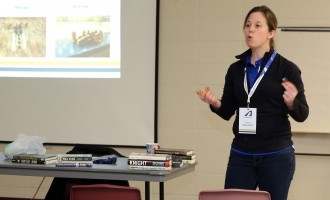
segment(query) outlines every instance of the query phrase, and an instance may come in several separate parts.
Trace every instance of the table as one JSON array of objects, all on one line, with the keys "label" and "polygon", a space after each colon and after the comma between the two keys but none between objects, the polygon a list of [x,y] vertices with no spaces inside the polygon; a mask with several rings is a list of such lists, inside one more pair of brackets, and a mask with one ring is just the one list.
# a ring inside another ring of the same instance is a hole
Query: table
[{"label": "table", "polygon": [[4,153],[0,153],[0,174],[7,175],[32,176],[51,177],[76,178],[97,179],[119,180],[140,181],[145,181],[145,199],[150,200],[150,182],[159,182],[159,199],[164,200],[164,182],[194,171],[196,164],[188,165],[189,164],[184,165],[180,168],[175,168],[170,171],[160,171],[138,170],[132,170],[128,169],[128,163],[127,158],[117,158],[117,162],[115,165],[99,164],[94,164],[93,167],[56,167],[55,164],[44,165],[36,164],[32,164],[12,163],[11,160],[5,159]]}]

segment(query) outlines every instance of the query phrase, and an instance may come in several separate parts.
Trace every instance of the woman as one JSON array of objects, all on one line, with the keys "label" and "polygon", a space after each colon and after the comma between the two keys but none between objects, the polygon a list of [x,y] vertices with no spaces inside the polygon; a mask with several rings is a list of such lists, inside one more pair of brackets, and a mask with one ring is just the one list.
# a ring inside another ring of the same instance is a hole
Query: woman
[{"label": "woman", "polygon": [[276,52],[274,48],[274,38],[277,26],[277,19],[273,12],[266,6],[258,6],[249,11],[244,22],[244,30],[245,40],[249,49],[235,58],[239,59],[230,66],[225,77],[225,84],[221,100],[215,97],[210,89],[206,88],[198,92],[200,99],[210,105],[211,111],[227,121],[236,113],[233,129],[234,136],[227,168],[225,184],[225,188],[256,189],[264,190],[270,193],[272,200],[286,200],[295,169],[295,157],[290,123],[288,117],[291,116],[295,121],[302,122],[308,118],[309,109],[304,92],[304,88],[299,67]]}]

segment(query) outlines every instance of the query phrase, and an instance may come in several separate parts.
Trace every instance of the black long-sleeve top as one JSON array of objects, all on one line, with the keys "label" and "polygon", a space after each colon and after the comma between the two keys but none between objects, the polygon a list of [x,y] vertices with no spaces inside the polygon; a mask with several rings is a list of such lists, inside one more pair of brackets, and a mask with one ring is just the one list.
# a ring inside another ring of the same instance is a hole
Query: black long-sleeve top
[{"label": "black long-sleeve top", "polygon": [[[293,145],[291,127],[289,119],[289,114],[295,121],[302,122],[307,119],[309,113],[309,109],[304,92],[304,87],[301,76],[301,71],[296,65],[279,54],[278,53],[259,84],[250,100],[250,108],[257,108],[257,117],[256,134],[239,134],[238,129],[239,107],[247,107],[247,95],[244,89],[244,79],[247,56],[252,54],[250,49],[240,55],[236,56],[239,60],[229,66],[225,79],[225,83],[221,100],[221,106],[217,111],[211,107],[211,110],[224,119],[228,120],[236,113],[235,120],[232,129],[235,136],[232,143],[232,147],[245,152],[254,153],[262,153],[276,151],[286,148]],[[294,102],[294,109],[288,110],[283,98],[284,89],[281,84],[284,76],[297,87],[298,93]],[[260,73],[268,61],[273,51],[265,53],[261,66]]]}]

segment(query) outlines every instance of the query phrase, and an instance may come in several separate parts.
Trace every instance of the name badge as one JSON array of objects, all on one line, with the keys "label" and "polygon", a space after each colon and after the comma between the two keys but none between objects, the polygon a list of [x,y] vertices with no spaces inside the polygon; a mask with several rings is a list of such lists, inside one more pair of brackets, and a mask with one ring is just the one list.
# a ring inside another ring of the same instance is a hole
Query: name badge
[{"label": "name badge", "polygon": [[242,134],[256,134],[256,127],[257,109],[255,108],[239,108],[239,133]]}]

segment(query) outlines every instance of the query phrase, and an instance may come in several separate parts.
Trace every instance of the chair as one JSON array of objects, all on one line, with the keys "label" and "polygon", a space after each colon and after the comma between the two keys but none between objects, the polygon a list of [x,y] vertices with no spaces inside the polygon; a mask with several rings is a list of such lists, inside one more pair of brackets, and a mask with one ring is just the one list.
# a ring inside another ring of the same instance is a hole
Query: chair
[{"label": "chair", "polygon": [[117,200],[121,199],[126,200],[141,200],[141,194],[139,189],[134,187],[121,186],[106,184],[95,184],[91,185],[75,185],[71,187],[70,198],[70,200]]},{"label": "chair", "polygon": [[205,190],[200,192],[199,195],[199,200],[271,200],[271,198],[269,193],[265,191],[252,190],[238,189],[222,189],[220,190]]}]

